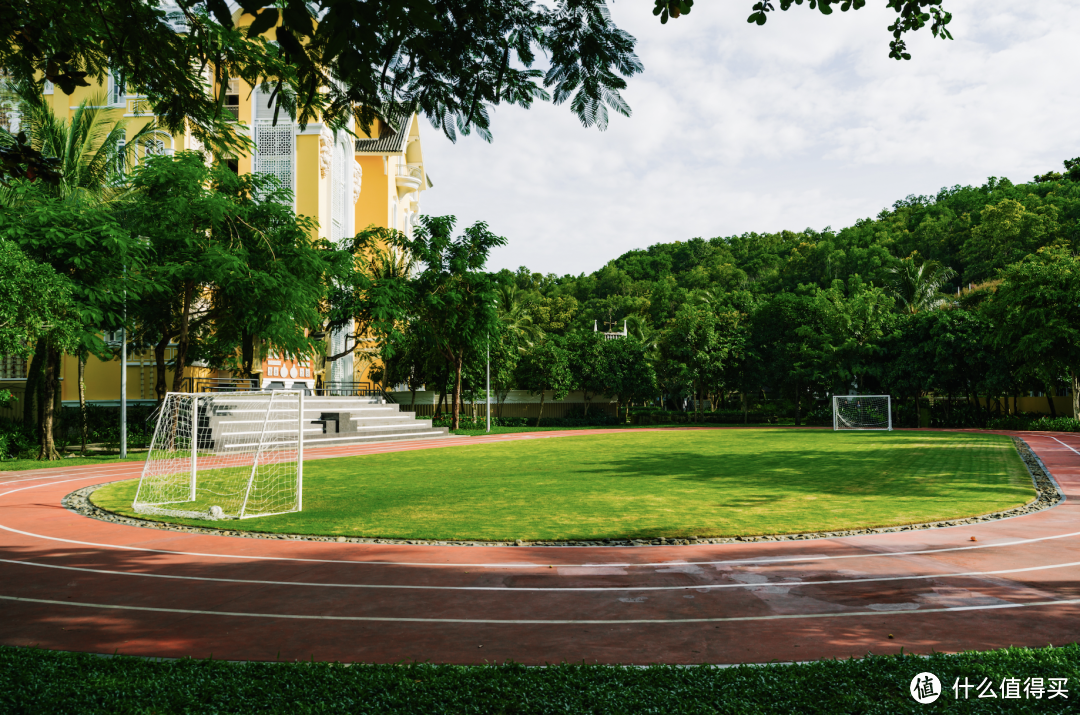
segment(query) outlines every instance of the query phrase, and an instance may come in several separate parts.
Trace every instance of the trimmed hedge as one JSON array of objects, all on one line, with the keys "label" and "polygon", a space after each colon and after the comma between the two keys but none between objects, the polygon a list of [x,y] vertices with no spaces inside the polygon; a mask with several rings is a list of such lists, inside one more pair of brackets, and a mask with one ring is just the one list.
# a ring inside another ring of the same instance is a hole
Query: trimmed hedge
[{"label": "trimmed hedge", "polygon": [[[1012,649],[926,657],[872,656],[857,660],[825,660],[802,664],[730,667],[656,665],[642,668],[570,664],[531,668],[516,664],[469,666],[419,664],[346,666],[320,662],[274,663],[191,660],[158,661],[0,646],[0,712],[33,715],[61,714],[104,715],[191,713],[313,715],[321,713],[377,714],[382,713],[432,714],[501,713],[521,715],[654,713],[661,714],[842,714],[1075,712],[1080,692],[1080,647],[1072,645],[1061,648]],[[1022,684],[1027,678],[1065,678],[1068,698],[1025,699]],[[909,690],[912,679],[924,671],[938,676],[944,692],[932,706],[916,703]],[[977,687],[987,679],[997,697],[980,699],[975,689],[956,699],[952,684],[965,681]],[[1020,699],[1004,699],[1000,688],[1006,678],[1020,679]]]},{"label": "trimmed hedge", "polygon": [[1053,418],[1045,415],[1039,416],[1021,414],[1019,415],[1010,415],[990,420],[989,427],[993,429],[1028,431],[1080,432],[1080,421],[1072,417],[1061,417]]},{"label": "trimmed hedge", "polygon": [[[625,419],[619,418],[604,414],[600,414],[594,417],[587,417],[541,418],[540,427],[576,427],[599,426],[613,426],[625,423]],[[492,426],[507,427],[536,427],[537,418],[515,417],[498,417],[492,416]],[[483,428],[487,425],[484,417],[474,419],[470,416],[461,415],[460,420],[460,428],[465,429],[474,429]],[[449,417],[444,415],[438,419],[434,419],[432,423],[434,427],[450,427],[451,421]],[[422,416],[417,419],[427,419]]]}]

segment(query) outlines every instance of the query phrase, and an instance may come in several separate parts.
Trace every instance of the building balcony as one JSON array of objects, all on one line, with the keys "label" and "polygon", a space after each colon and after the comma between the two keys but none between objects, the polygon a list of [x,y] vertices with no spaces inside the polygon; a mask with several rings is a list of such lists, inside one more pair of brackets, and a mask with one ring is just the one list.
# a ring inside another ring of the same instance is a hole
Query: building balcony
[{"label": "building balcony", "polygon": [[418,164],[399,165],[396,178],[396,182],[399,198],[402,198],[408,194],[420,190],[423,182],[423,174],[422,165]]}]

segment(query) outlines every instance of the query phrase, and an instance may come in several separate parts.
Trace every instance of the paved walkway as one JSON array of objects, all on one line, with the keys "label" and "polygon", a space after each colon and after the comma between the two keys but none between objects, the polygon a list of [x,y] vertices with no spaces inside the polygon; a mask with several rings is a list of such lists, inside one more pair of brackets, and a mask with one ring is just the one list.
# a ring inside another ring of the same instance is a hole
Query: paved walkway
[{"label": "paved walkway", "polygon": [[[2,644],[137,655],[248,660],[306,659],[366,662],[428,661],[456,663],[502,662],[711,663],[790,661],[880,653],[948,651],[1080,642],[1080,435],[1051,435],[1022,434],[1060,484],[1068,500],[1051,510],[981,525],[797,542],[627,548],[449,547],[262,540],[172,532],[117,525],[81,517],[61,507],[61,497],[82,486],[138,476],[139,464],[0,473],[0,640]],[[310,458],[610,432],[595,430],[517,434],[310,451]]]}]

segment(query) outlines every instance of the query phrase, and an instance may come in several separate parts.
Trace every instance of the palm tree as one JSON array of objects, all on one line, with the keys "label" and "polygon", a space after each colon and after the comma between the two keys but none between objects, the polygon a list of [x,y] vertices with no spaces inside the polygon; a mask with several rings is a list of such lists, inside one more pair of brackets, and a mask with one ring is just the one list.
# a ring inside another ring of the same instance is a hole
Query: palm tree
[{"label": "palm tree", "polygon": [[540,327],[536,325],[530,312],[524,300],[525,293],[512,284],[500,286],[497,295],[497,307],[500,320],[508,331],[516,340],[520,351],[524,350],[542,337],[543,333]]},{"label": "palm tree", "polygon": [[925,310],[937,308],[947,302],[947,298],[940,294],[940,289],[956,276],[956,272],[936,261],[923,261],[916,251],[909,257],[900,261],[899,265],[889,269],[886,281],[890,293],[898,300],[904,311],[912,314]]},{"label": "palm tree", "polygon": [[651,361],[655,362],[659,357],[659,346],[663,334],[661,330],[654,327],[644,317],[632,315],[626,318],[628,333],[638,339],[646,347],[646,357]]},{"label": "palm tree", "polygon": [[[36,84],[15,84],[7,87],[19,101],[20,131],[28,135],[30,147],[45,157],[56,159],[60,180],[51,186],[51,194],[62,201],[107,206],[116,205],[130,195],[121,168],[123,164],[131,165],[136,157],[136,148],[154,132],[154,122],[149,122],[129,137],[125,120],[112,120],[107,113],[105,95],[101,92],[80,103],[70,121],[57,116],[41,94]],[[78,350],[78,392],[80,405],[82,448],[86,449],[87,423],[84,372],[89,350],[84,346]],[[11,206],[17,194],[8,186],[0,189],[0,206]],[[0,128],[0,146],[14,146],[19,138],[4,128]],[[49,439],[42,435],[42,459],[53,459],[57,457]]]},{"label": "palm tree", "polygon": [[[99,93],[81,102],[69,122],[55,114],[35,85],[14,85],[13,90],[20,100],[21,128],[29,137],[31,147],[46,156],[58,159],[61,179],[55,186],[55,195],[62,200],[87,201],[97,204],[114,204],[130,194],[123,175],[122,166],[134,164],[137,146],[144,144],[155,131],[154,121],[150,121],[131,136],[127,136],[127,121],[110,118],[104,94]],[[0,129],[0,145],[9,146],[16,144],[17,138],[5,129]],[[0,198],[0,203],[7,204],[10,200],[10,191]]]}]

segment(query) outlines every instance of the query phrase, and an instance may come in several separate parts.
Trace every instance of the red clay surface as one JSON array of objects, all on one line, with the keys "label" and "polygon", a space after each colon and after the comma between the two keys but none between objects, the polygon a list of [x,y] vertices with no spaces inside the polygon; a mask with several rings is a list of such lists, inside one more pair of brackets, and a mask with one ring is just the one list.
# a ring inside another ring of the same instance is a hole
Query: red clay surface
[{"label": "red clay surface", "polygon": [[[426,661],[464,664],[489,662],[712,663],[791,661],[876,654],[1059,645],[1080,639],[1080,435],[1022,434],[1054,476],[1068,499],[1051,510],[981,525],[797,542],[651,547],[449,547],[267,540],[180,533],[111,524],[76,515],[61,506],[63,496],[78,488],[139,475],[140,464],[0,473],[0,644],[135,655],[243,660],[306,659],[364,662]],[[603,432],[604,430],[520,434],[310,450],[308,459]]]}]

